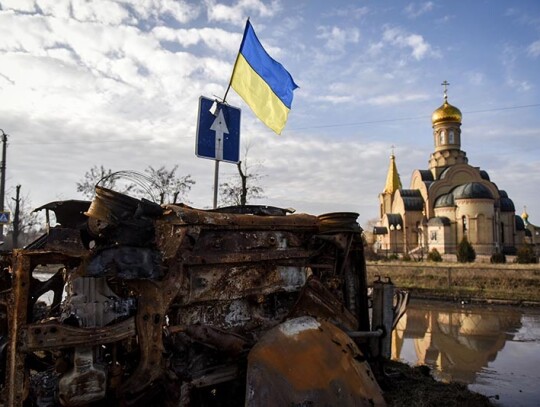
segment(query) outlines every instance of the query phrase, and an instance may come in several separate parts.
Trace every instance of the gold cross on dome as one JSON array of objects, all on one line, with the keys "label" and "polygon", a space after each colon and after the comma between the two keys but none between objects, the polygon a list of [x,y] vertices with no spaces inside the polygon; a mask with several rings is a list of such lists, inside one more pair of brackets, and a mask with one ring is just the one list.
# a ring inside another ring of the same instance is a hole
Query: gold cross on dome
[{"label": "gold cross on dome", "polygon": [[440,84],[443,86],[444,86],[444,98],[446,102],[447,99],[447,88],[450,84],[450,83],[446,81],[448,80],[443,80],[445,81]]}]

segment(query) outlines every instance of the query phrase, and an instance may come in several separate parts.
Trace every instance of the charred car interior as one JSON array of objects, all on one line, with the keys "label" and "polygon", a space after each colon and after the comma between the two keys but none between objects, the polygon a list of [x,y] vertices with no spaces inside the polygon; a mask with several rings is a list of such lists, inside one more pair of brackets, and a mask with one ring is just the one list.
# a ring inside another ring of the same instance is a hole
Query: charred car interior
[{"label": "charred car interior", "polygon": [[280,208],[257,206],[201,210],[180,204],[160,205],[98,186],[93,201],[58,201],[38,209],[55,214],[57,225],[49,227],[46,234],[26,247],[4,254],[0,296],[2,400],[7,406],[243,406],[385,405],[382,393],[368,362],[388,353],[388,338],[397,314],[391,283],[378,282],[371,300],[368,296],[361,230],[355,213],[332,213],[323,215],[293,214]]}]

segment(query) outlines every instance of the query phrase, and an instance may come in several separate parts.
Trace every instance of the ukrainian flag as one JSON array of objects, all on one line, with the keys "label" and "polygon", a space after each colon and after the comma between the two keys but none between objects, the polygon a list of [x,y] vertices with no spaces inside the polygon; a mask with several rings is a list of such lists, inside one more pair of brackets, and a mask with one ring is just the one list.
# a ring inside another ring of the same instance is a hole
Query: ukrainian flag
[{"label": "ukrainian flag", "polygon": [[258,118],[277,134],[281,134],[287,120],[288,114],[291,108],[293,97],[293,90],[298,87],[289,73],[282,65],[269,56],[259,41],[248,19],[239,53],[233,71],[231,79],[231,86],[244,100],[250,107]]}]

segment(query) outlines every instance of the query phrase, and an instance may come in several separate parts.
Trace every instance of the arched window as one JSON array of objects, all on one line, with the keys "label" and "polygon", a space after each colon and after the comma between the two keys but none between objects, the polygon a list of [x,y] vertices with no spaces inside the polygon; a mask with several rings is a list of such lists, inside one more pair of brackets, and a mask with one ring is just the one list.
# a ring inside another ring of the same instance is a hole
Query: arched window
[{"label": "arched window", "polygon": [[463,215],[462,218],[462,228],[464,235],[467,231],[467,219],[465,215]]},{"label": "arched window", "polygon": [[500,235],[501,243],[504,243],[505,241],[504,228],[504,224],[502,221],[500,224]]},{"label": "arched window", "polygon": [[454,134],[454,130],[450,130],[449,133],[449,144],[454,144],[455,142]]},{"label": "arched window", "polygon": [[439,135],[439,143],[440,145],[444,144],[445,132],[446,131],[442,130],[441,131]]}]

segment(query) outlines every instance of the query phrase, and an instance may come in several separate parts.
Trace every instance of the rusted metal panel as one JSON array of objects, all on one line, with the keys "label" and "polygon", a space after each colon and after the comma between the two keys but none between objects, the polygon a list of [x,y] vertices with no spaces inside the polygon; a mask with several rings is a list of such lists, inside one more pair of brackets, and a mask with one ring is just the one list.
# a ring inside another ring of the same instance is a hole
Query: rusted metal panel
[{"label": "rusted metal panel", "polygon": [[32,352],[42,350],[60,349],[64,348],[82,346],[95,346],[120,341],[131,337],[136,334],[134,317],[132,317],[110,327],[94,328],[80,328],[62,324],[56,321],[52,322],[44,322],[37,324],[30,324],[23,326],[21,335],[22,339],[22,344],[19,349],[25,352]]},{"label": "rusted metal panel", "polygon": [[6,404],[9,406],[20,406],[28,394],[28,388],[26,382],[25,355],[18,350],[18,346],[22,339],[22,330],[27,322],[28,312],[29,293],[31,264],[31,258],[15,251],[14,260],[12,298],[8,306],[9,340],[7,355],[6,376]]},{"label": "rusted metal panel", "polygon": [[170,214],[174,214],[174,218],[167,218],[167,220],[173,223],[179,223],[189,225],[203,225],[208,228],[222,228],[234,230],[261,230],[274,228],[275,229],[318,232],[320,226],[320,222],[316,216],[305,214],[295,214],[283,216],[261,216],[241,214],[225,213],[218,213],[210,211],[202,211],[184,206],[172,205],[167,205],[165,215]]},{"label": "rusted metal panel", "polygon": [[311,277],[304,286],[297,302],[291,310],[289,314],[290,319],[302,316],[310,316],[317,317],[321,319],[327,319],[349,330],[354,330],[358,328],[358,321],[352,313],[344,307],[342,303],[336,299],[324,285],[318,279]]},{"label": "rusted metal panel", "polygon": [[246,406],[252,407],[275,405],[283,406],[298,405],[325,406],[386,406],[381,391],[366,361],[361,361],[362,355],[352,340],[333,324],[310,317],[302,317],[289,320],[266,333],[253,348],[248,357],[248,366],[246,396]]},{"label": "rusted metal panel", "polygon": [[263,295],[278,291],[291,291],[300,290],[305,283],[307,276],[307,271],[305,267],[281,266],[254,267],[249,265],[233,266],[225,267],[223,265],[210,267],[190,267],[190,292],[186,303],[198,302],[214,300],[227,300],[236,299],[251,295]]}]

